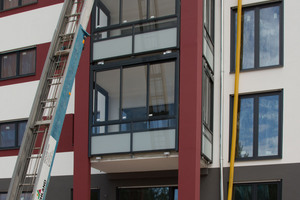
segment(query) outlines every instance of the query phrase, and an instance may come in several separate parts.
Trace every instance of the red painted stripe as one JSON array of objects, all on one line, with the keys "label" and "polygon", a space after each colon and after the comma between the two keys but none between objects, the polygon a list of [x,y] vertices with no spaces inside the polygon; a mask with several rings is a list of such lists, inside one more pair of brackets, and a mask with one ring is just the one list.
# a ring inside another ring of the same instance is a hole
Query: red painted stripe
[{"label": "red painted stripe", "polygon": [[64,2],[64,0],[37,0],[38,2],[33,4],[27,5],[12,9],[8,10],[1,11],[0,14],[0,18],[3,17],[16,14],[19,13],[28,11],[44,7]]},{"label": "red painted stripe", "polygon": [[181,14],[180,59],[180,100],[179,123],[179,160],[178,179],[179,199],[184,200],[200,200],[200,170],[201,148],[201,101],[202,79],[202,27],[202,10],[203,0],[191,0],[189,1],[181,1]]},{"label": "red painted stripe", "polygon": [[[60,139],[58,146],[57,152],[66,152],[73,151],[73,142],[74,124],[74,114],[67,114],[65,117]],[[11,156],[17,156],[19,151],[19,149],[12,149],[10,150],[0,150],[0,157]]]},{"label": "red painted stripe", "polygon": [[[89,138],[88,134],[89,126],[89,122],[88,118],[89,114],[89,77],[90,55],[90,38],[87,38],[84,50],[82,54],[77,73],[75,81],[75,105],[74,128],[74,165],[73,188],[73,196],[74,200],[85,200],[90,199],[90,192],[91,178],[90,171],[91,169],[90,160],[88,156],[89,148]],[[90,26],[88,26],[87,30],[90,30]]]}]

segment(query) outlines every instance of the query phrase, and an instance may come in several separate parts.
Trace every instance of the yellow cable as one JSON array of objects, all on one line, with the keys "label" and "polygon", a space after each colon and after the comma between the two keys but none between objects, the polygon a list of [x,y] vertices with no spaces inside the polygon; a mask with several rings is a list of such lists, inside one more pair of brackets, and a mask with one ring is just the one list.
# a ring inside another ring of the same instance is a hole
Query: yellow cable
[{"label": "yellow cable", "polygon": [[239,82],[240,63],[241,35],[241,30],[242,4],[242,0],[238,0],[237,29],[236,53],[236,59],[235,80],[234,100],[233,113],[232,134],[231,148],[230,165],[229,183],[228,190],[228,196],[227,200],[232,200],[233,184],[234,172],[234,168],[236,145],[236,140],[237,122],[238,102]]}]

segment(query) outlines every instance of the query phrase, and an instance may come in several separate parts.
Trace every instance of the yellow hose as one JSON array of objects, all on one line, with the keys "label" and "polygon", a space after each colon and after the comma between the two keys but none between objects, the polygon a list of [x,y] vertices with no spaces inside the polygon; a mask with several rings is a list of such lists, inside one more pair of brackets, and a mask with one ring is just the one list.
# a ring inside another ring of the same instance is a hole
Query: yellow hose
[{"label": "yellow hose", "polygon": [[242,0],[238,0],[237,29],[236,53],[236,59],[235,80],[234,100],[233,113],[232,134],[231,148],[230,165],[229,183],[228,190],[228,200],[232,200],[233,185],[234,171],[234,166],[236,150],[236,140],[237,122],[238,102],[239,82],[240,63],[241,35],[241,27],[242,7]]}]

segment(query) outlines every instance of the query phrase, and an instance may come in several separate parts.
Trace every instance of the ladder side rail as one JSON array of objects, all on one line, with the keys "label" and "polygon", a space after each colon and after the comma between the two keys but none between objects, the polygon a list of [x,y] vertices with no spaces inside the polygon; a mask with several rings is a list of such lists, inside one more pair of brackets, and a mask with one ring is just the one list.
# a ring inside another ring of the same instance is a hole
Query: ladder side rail
[{"label": "ladder side rail", "polygon": [[59,20],[57,27],[55,30],[49,50],[47,56],[39,84],[37,90],[31,110],[22,141],[18,156],[15,167],[10,184],[8,193],[7,200],[19,200],[22,190],[20,190],[20,183],[23,182],[29,162],[28,158],[32,152],[34,137],[35,137],[32,130],[37,117],[37,111],[41,107],[40,102],[42,94],[43,90],[44,91],[47,80],[47,77],[51,60],[49,59],[53,56],[54,49],[58,39],[59,31],[63,26],[63,20],[65,13],[72,2],[72,0],[65,0]]},{"label": "ladder side rail", "polygon": [[[57,106],[54,108],[52,121],[49,128],[49,134],[47,136],[45,149],[46,149],[43,153],[36,183],[35,184],[32,196],[35,200],[41,199],[45,200],[46,196],[47,189],[50,179],[51,172],[56,151],[61,132],[62,127],[65,115],[71,92],[77,70],[84,43],[84,38],[88,35],[85,30],[88,24],[89,19],[91,11],[93,6],[94,0],[85,0],[84,3],[79,21],[76,30],[74,38],[75,41],[72,44],[70,52],[66,66],[66,71],[61,81],[63,86],[59,88],[58,97],[59,100]],[[36,198],[39,196],[40,193],[40,198]]]}]

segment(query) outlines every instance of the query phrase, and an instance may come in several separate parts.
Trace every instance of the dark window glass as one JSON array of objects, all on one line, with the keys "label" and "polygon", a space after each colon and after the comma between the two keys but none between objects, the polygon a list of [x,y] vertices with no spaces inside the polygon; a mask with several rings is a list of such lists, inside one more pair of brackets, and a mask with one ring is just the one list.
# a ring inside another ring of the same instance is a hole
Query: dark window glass
[{"label": "dark window glass", "polygon": [[135,21],[142,20],[147,18],[147,0],[140,0],[136,1],[128,0],[122,0],[123,4],[122,5],[122,23],[125,23]]},{"label": "dark window glass", "polygon": [[6,124],[2,124],[0,127],[0,143],[0,147],[11,147],[15,146],[16,134],[16,128],[14,123],[10,123]]},{"label": "dark window glass", "polygon": [[[277,3],[273,4],[265,5],[253,7],[243,8],[242,17],[242,27],[241,50],[241,69],[243,70],[264,68],[265,67],[279,66],[282,65],[282,39],[282,14],[281,3]],[[236,10],[233,13],[233,25],[234,23],[232,34],[234,34],[234,37],[232,37],[232,50],[232,64],[231,71],[235,71],[236,41],[237,17]]]},{"label": "dark window glass", "polygon": [[16,73],[17,67],[17,53],[9,53],[11,54],[6,54],[2,56],[1,69],[1,78],[4,78],[16,76],[17,72]]},{"label": "dark window glass", "polygon": [[176,10],[176,8],[175,1],[173,0],[163,0],[165,1],[150,0],[150,9],[149,7],[150,16],[148,17],[153,18],[155,18],[170,15],[174,15]]},{"label": "dark window glass", "polygon": [[174,63],[170,62],[168,63],[164,63],[160,64],[150,65],[149,70],[149,77],[150,81],[149,92],[149,116],[171,115],[175,114],[172,105],[174,104],[175,94],[175,72]]},{"label": "dark window glass", "polygon": [[[240,96],[238,112],[237,131],[236,158],[241,159],[251,159],[266,158],[279,157],[281,156],[282,118],[282,92],[273,92],[275,93],[270,93],[251,95],[244,95]],[[231,100],[233,106],[233,97]]]},{"label": "dark window glass", "polygon": [[91,200],[100,200],[100,189],[91,189]]},{"label": "dark window glass", "polygon": [[22,75],[27,74],[31,74],[35,72],[35,61],[36,59],[35,54],[35,50],[33,49],[31,50],[29,50],[20,52],[20,69],[19,74]]},{"label": "dark window glass", "polygon": [[4,123],[0,124],[0,148],[7,148],[16,147],[20,146],[25,131],[26,123],[28,122],[24,121],[20,121],[22,122],[16,122]]},{"label": "dark window glass", "polygon": [[214,11],[215,13],[214,4],[215,0],[204,0],[203,3],[204,3],[204,7],[203,12],[204,10],[203,17],[204,27],[212,42],[214,41]]},{"label": "dark window glass", "polygon": [[168,187],[160,187],[158,188],[137,188],[123,189],[123,188],[118,190],[118,199],[121,200],[173,200],[177,198],[179,197],[177,197],[175,198],[170,196],[171,189]]},{"label": "dark window glass", "polygon": [[102,4],[103,5],[99,8],[102,10],[102,14],[101,12],[97,12],[99,13],[97,14],[101,16],[95,16],[101,21],[98,23],[103,25],[103,27],[110,25],[119,24],[120,14],[120,1],[118,0],[113,1],[111,0],[101,0]]},{"label": "dark window glass", "polygon": [[270,182],[268,183],[258,183],[238,184],[234,184],[233,191],[233,200],[279,200],[281,199],[280,195],[281,189],[281,182]]},{"label": "dark window glass", "polygon": [[37,0],[22,0],[22,5],[25,5],[37,2]]},{"label": "dark window glass", "polygon": [[17,7],[18,5],[19,0],[3,0],[3,9],[5,10]]}]

